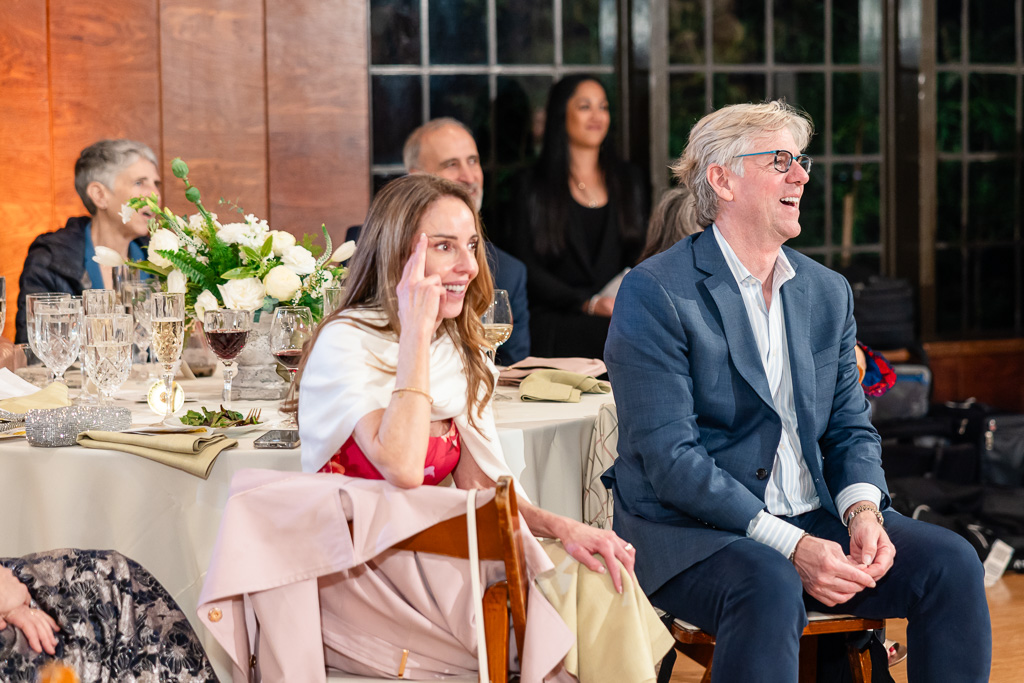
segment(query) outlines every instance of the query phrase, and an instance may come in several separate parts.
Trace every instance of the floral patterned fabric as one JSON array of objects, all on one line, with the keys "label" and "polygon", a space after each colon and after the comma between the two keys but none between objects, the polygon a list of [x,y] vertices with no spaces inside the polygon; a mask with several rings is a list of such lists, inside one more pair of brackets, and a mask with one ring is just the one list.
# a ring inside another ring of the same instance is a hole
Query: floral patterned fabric
[{"label": "floral patterned fabric", "polygon": [[[12,559],[0,559],[26,586],[39,607],[58,622],[56,658],[75,670],[83,683],[141,683],[171,681],[186,683],[200,683],[217,679],[195,633],[177,604],[153,576],[138,564],[116,552],[63,549]],[[10,624],[0,635],[0,681],[36,683],[38,669],[54,658],[31,651],[23,634]]]}]

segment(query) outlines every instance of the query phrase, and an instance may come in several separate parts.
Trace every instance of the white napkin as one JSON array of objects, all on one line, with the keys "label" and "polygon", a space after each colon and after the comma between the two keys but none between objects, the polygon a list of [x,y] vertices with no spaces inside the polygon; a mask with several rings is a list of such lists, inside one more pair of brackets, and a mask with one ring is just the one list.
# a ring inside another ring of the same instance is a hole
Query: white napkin
[{"label": "white napkin", "polygon": [[24,396],[37,392],[39,388],[21,378],[6,368],[0,368],[0,400],[5,399]]}]

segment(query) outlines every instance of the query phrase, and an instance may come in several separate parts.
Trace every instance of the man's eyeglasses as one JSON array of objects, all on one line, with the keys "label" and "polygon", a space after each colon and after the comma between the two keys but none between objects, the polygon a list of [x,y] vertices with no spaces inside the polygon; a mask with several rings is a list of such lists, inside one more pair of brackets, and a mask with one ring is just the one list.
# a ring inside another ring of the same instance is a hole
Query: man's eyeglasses
[{"label": "man's eyeglasses", "polygon": [[772,150],[763,152],[738,155],[734,158],[763,155],[770,154],[774,154],[774,169],[781,173],[788,173],[794,160],[809,174],[812,164],[812,158],[804,154],[795,157],[792,153],[786,150]]}]

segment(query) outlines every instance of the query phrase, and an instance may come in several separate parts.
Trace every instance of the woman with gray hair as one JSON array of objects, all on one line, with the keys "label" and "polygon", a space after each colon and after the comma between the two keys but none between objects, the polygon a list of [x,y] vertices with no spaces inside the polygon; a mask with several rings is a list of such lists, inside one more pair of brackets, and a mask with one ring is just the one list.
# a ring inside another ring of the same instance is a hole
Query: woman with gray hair
[{"label": "woman with gray hair", "polygon": [[130,198],[155,194],[158,202],[161,183],[156,156],[150,148],[142,143],[122,139],[100,141],[83,150],[75,166],[75,187],[89,215],[69,218],[64,228],[38,236],[30,247],[19,282],[18,309],[16,321],[16,343],[27,342],[25,310],[25,296],[32,293],[64,292],[79,296],[84,289],[112,287],[111,268],[92,261],[96,246],[103,246],[114,250],[124,258],[144,259],[143,248],[148,241],[148,220],[153,216],[145,209],[133,215],[127,223],[122,220],[121,208]]}]

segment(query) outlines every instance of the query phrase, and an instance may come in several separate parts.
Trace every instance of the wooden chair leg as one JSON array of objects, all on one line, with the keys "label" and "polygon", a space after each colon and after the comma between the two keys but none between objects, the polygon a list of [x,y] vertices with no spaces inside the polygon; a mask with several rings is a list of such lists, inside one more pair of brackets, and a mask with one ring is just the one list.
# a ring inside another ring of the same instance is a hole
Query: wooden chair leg
[{"label": "wooden chair leg", "polygon": [[847,644],[847,658],[851,669],[852,677],[854,683],[871,683],[872,677],[872,663],[870,655],[870,649],[867,647],[860,649],[851,644]]},{"label": "wooden chair leg", "polygon": [[508,586],[506,582],[502,581],[488,586],[483,598],[484,624],[486,644],[478,644],[478,647],[486,646],[487,658],[490,674],[491,683],[507,683],[508,677],[509,643],[510,627],[508,603]]},{"label": "wooden chair leg", "polygon": [[818,642],[817,636],[805,636],[800,639],[799,648],[799,683],[816,683],[817,675],[817,664]]}]

